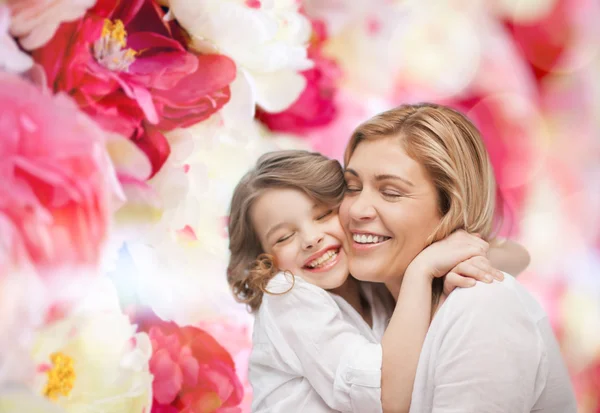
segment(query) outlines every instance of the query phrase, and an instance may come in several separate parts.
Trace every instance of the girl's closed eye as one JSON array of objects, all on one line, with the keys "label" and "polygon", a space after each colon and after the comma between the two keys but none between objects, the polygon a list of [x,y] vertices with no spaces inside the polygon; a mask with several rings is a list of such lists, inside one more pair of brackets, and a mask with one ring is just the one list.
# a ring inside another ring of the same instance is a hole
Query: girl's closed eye
[{"label": "girl's closed eye", "polygon": [[284,242],[288,240],[292,237],[294,233],[289,233],[291,234],[287,234],[279,238],[275,243],[275,244],[279,244]]},{"label": "girl's closed eye", "polygon": [[324,219],[330,216],[333,212],[334,211],[330,209],[325,212],[317,217],[316,220],[319,221]]}]

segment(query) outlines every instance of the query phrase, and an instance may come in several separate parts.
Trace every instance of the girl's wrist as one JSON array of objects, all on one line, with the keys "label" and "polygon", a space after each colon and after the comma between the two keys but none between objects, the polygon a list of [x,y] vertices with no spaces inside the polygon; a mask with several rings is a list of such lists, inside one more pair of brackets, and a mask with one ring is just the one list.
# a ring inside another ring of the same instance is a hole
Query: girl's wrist
[{"label": "girl's wrist", "polygon": [[405,272],[405,280],[418,280],[423,281],[431,285],[431,284],[435,278],[435,276],[431,268],[424,263],[417,260],[412,261]]}]

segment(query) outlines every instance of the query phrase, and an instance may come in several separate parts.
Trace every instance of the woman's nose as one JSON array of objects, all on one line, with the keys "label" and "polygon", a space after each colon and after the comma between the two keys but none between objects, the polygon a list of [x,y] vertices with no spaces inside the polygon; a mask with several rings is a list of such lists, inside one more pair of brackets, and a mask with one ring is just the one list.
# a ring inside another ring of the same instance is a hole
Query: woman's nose
[{"label": "woman's nose", "polygon": [[367,192],[363,190],[363,191],[355,196],[351,205],[349,209],[349,215],[351,219],[358,221],[365,221],[372,220],[376,215],[376,211],[373,204],[371,195]]}]

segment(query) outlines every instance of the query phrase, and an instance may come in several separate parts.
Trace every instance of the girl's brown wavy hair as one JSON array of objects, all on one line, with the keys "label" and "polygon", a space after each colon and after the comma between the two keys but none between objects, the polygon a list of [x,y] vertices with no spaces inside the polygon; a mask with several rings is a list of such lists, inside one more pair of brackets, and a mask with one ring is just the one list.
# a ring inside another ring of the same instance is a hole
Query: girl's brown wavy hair
[{"label": "girl's brown wavy hair", "polygon": [[343,199],[345,184],[342,168],[338,161],[330,159],[318,153],[299,150],[286,150],[267,153],[259,158],[254,168],[245,174],[234,190],[230,207],[228,228],[230,257],[227,273],[227,280],[237,301],[247,304],[252,313],[260,307],[264,293],[268,293],[267,284],[278,271],[277,264],[272,256],[265,253],[251,220],[251,211],[254,203],[266,190],[281,188],[297,189],[315,201],[336,209]]}]

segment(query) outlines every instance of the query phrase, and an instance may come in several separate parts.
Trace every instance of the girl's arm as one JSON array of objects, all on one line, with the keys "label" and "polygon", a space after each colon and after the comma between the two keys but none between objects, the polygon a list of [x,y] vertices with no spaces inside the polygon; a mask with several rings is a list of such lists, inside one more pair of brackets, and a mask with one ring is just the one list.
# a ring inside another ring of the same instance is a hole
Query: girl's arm
[{"label": "girl's arm", "polygon": [[[474,286],[476,281],[458,276],[464,276],[479,280],[493,281],[484,279],[488,275],[501,280],[501,275],[488,264],[490,263],[480,257],[485,256],[488,246],[486,242],[463,231],[459,231],[441,241],[434,243],[419,254],[406,270],[399,293],[395,310],[382,340],[382,404],[384,413],[409,412],[411,396],[419,358],[431,318],[432,296],[432,283],[434,278],[440,277],[452,271],[456,277],[448,277],[458,286]],[[477,256],[477,260],[469,259]]]},{"label": "girl's arm", "polygon": [[490,261],[494,267],[511,275],[516,276],[526,269],[530,262],[530,256],[525,247],[518,243],[507,239],[496,239],[490,242],[490,248],[487,255]]}]

